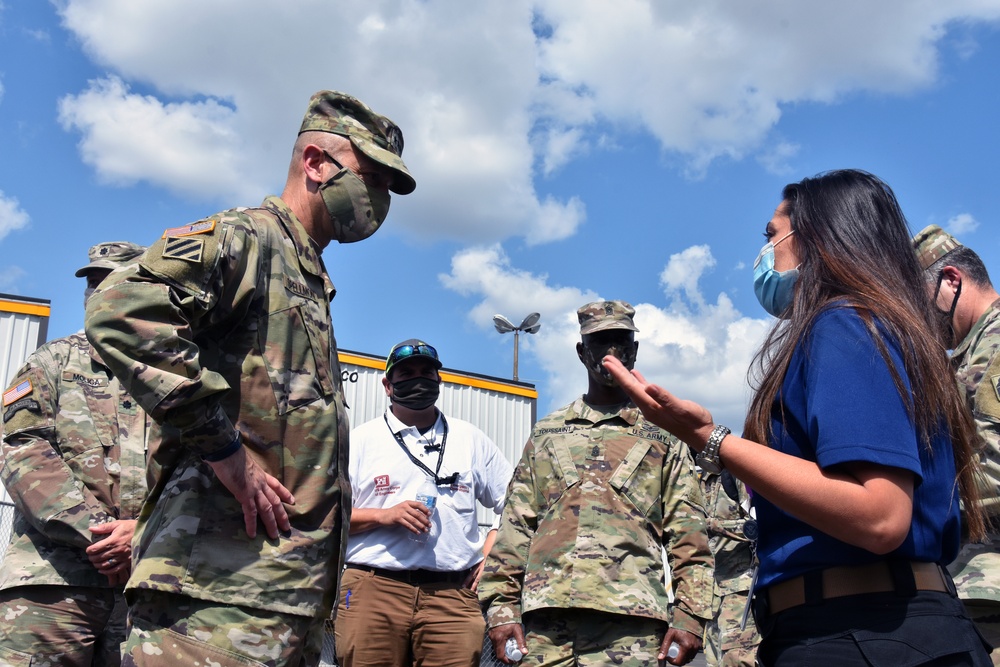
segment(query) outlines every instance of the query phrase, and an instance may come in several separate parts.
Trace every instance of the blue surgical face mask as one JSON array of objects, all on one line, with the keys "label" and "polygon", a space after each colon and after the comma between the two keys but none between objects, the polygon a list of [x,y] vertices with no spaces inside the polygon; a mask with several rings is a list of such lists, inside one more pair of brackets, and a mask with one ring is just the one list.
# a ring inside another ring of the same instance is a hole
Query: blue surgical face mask
[{"label": "blue surgical face mask", "polygon": [[791,231],[775,243],[768,242],[764,245],[754,263],[754,289],[756,297],[764,309],[774,317],[781,317],[792,303],[794,292],[794,286],[800,273],[797,268],[781,272],[774,269],[774,248],[795,232]]}]

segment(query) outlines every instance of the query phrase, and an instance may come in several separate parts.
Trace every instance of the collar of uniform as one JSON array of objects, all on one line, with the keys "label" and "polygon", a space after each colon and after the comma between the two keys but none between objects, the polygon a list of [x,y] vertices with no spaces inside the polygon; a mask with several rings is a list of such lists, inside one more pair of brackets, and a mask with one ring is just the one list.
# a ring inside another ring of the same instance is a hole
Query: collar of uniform
[{"label": "collar of uniform", "polygon": [[291,210],[280,197],[272,195],[266,198],[262,204],[262,208],[271,211],[285,228],[295,244],[301,266],[310,273],[323,279],[327,295],[331,299],[336,290],[328,276],[320,253],[313,240],[309,236],[304,227]]},{"label": "collar of uniform", "polygon": [[952,354],[952,360],[956,361],[963,356],[974,341],[978,340],[983,330],[988,327],[996,320],[1000,317],[1000,299],[996,299],[991,305],[980,317],[963,340],[954,350]]},{"label": "collar of uniform", "polygon": [[630,401],[620,404],[613,409],[607,410],[608,406],[593,406],[586,402],[581,395],[570,407],[575,417],[593,424],[617,418],[623,420],[630,426],[634,426],[638,419],[639,412],[635,405]]},{"label": "collar of uniform", "polygon": [[[394,434],[398,434],[408,429],[413,429],[417,434],[420,431],[414,426],[408,425],[404,423],[396,417],[390,407],[385,413],[388,424],[392,433]],[[440,410],[437,410],[437,418],[433,426],[434,431],[441,432],[439,427],[443,414]]]}]

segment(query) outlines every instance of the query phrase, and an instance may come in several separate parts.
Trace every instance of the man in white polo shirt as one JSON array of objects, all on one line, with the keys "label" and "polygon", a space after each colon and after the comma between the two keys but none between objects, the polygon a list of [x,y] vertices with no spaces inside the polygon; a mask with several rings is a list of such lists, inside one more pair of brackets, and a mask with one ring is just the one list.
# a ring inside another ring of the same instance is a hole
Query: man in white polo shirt
[{"label": "man in white polo shirt", "polygon": [[492,509],[499,519],[512,467],[494,443],[480,430],[466,421],[447,417],[435,407],[441,384],[438,352],[424,341],[409,339],[393,347],[388,356],[383,384],[392,404],[385,414],[352,430],[349,472],[354,496],[347,552],[347,567],[341,585],[336,625],[337,660],[341,667],[430,665],[471,667],[479,664],[486,625],[475,592],[485,557],[494,542],[497,520],[484,538],[477,523],[476,501]]}]

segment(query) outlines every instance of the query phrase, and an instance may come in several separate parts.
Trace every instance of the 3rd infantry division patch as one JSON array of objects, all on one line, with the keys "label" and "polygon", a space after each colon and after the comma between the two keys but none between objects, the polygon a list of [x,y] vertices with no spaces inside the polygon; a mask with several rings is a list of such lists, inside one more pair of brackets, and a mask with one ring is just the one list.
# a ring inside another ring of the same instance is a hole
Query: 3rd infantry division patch
[{"label": "3rd infantry division patch", "polygon": [[168,237],[165,241],[162,256],[165,258],[177,259],[194,263],[200,263],[202,260],[204,244],[204,239],[185,237]]}]

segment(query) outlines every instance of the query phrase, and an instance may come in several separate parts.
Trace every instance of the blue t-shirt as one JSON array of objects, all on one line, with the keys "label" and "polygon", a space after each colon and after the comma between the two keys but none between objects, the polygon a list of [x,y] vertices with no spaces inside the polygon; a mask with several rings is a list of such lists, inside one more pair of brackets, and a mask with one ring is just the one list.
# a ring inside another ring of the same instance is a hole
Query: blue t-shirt
[{"label": "blue t-shirt", "polygon": [[[773,449],[815,462],[823,469],[849,462],[866,462],[913,471],[915,484],[911,528],[903,544],[890,554],[881,556],[833,538],[786,513],[759,495],[753,497],[759,524],[760,585],[765,586],[811,571],[835,566],[862,564],[893,557],[946,564],[957,556],[960,538],[959,496],[950,438],[945,429],[932,440],[933,453],[928,452],[895,386],[890,371],[858,313],[851,307],[836,305],[818,315],[811,330],[795,349],[779,397],[772,409]],[[909,389],[899,346],[878,324],[893,363]]]}]

